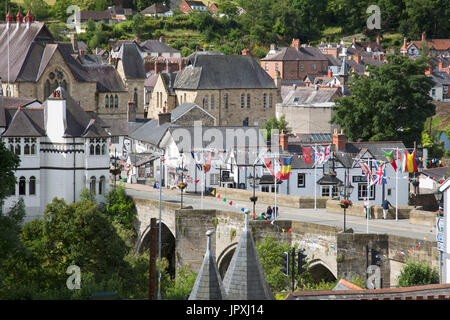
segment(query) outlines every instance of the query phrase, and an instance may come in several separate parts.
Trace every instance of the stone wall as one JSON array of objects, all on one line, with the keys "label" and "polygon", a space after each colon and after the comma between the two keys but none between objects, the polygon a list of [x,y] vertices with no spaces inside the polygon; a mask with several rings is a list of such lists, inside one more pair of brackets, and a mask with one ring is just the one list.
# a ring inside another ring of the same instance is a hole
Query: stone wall
[{"label": "stone wall", "polygon": [[[364,211],[363,204],[354,203],[346,210],[346,214],[361,217],[365,217],[365,213]],[[326,209],[328,212],[337,213],[343,214],[344,209],[340,207],[339,200],[328,200],[326,204]],[[369,203],[370,207],[370,219],[383,219],[383,214],[382,207]],[[398,219],[408,219],[410,216],[411,206],[399,206],[398,215]],[[395,208],[390,208],[387,215],[387,219],[395,219]]]},{"label": "stone wall", "polygon": [[[277,203],[281,206],[291,207],[298,208],[314,208],[314,197],[303,197],[288,195],[277,195]],[[249,198],[253,196],[253,190],[248,190],[229,188],[216,188],[216,192],[227,198],[238,201],[249,201]],[[274,201],[274,193],[258,192],[254,192],[258,198],[257,203],[264,203],[273,205]],[[327,203],[328,197],[317,197],[317,208],[325,208]]]},{"label": "stone wall", "polygon": [[423,225],[433,227],[431,226],[435,226],[436,222],[436,212],[430,211],[426,211],[414,209],[410,211],[409,219],[411,224]]}]

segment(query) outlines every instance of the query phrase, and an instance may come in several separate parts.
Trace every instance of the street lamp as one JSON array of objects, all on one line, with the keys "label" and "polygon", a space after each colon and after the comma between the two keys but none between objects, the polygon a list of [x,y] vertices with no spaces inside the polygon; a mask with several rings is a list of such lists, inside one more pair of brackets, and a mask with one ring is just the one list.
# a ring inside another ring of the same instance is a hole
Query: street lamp
[{"label": "street lamp", "polygon": [[439,188],[434,194],[438,204],[439,209],[437,210],[441,210],[441,206],[443,197],[443,193],[439,191]]},{"label": "street lamp", "polygon": [[255,191],[256,185],[259,185],[261,178],[256,176],[255,167],[255,165],[253,165],[253,176],[251,173],[250,176],[248,178],[249,183],[252,185],[253,189],[253,196],[249,198],[251,199],[249,200],[253,202],[253,213],[255,216],[256,210],[256,202],[258,198],[257,196],[256,198]]},{"label": "street lamp", "polygon": [[181,175],[181,182],[177,184],[180,189],[180,198],[181,205],[180,209],[184,208],[183,207],[183,191],[186,187],[187,185],[188,184],[184,183],[184,172],[187,171],[184,167],[184,163],[183,150],[180,151],[180,152],[182,160],[181,167],[182,168],[178,168],[177,173]]},{"label": "street lamp", "polygon": [[[346,182],[347,184],[340,183],[337,187],[338,191],[340,194],[340,195],[344,197],[344,200],[347,200],[353,191],[354,187],[348,182]],[[341,204],[341,208],[342,206],[344,209],[344,234],[346,231],[346,210],[348,206],[348,204]]]}]

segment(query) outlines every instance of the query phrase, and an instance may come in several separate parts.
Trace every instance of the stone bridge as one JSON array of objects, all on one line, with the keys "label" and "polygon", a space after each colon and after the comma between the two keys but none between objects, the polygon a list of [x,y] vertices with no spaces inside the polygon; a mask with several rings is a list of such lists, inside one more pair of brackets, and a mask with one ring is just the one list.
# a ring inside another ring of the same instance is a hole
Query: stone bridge
[{"label": "stone bridge", "polygon": [[[437,269],[439,268],[439,256],[434,239],[425,241],[414,250],[405,254],[398,254],[419,241],[415,239],[385,234],[341,233],[342,229],[334,227],[312,223],[286,220],[277,220],[273,225],[260,220],[250,220],[250,226],[255,242],[261,241],[264,236],[271,234],[278,240],[287,242],[292,246],[297,244],[304,249],[310,263],[310,271],[315,279],[333,280],[343,278],[350,280],[357,276],[364,280],[366,279],[366,270],[370,260],[366,253],[366,248],[375,249],[382,254],[381,272],[382,278],[382,287],[388,287],[395,286],[401,269],[410,257],[413,261],[425,261]],[[163,202],[161,215],[162,225],[162,256],[169,260],[169,270],[173,276],[176,269],[187,264],[197,273],[201,265],[206,247],[206,230],[216,230],[212,239],[212,246],[220,272],[223,277],[239,240],[244,224],[244,214],[236,212],[217,210],[205,210],[179,209],[179,203]],[[138,232],[137,250],[141,251],[148,248],[150,218],[159,219],[159,201],[155,200],[133,197],[137,212],[137,218],[136,225]]]}]

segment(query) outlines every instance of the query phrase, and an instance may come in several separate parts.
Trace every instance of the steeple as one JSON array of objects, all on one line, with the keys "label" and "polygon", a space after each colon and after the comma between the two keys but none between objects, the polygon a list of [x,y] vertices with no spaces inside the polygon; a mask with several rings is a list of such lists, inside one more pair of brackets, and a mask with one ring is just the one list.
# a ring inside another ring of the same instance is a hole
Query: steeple
[{"label": "steeple", "polygon": [[266,281],[263,269],[257,253],[256,248],[249,226],[249,210],[245,210],[245,226],[242,234],[223,281],[225,290],[229,299],[234,300],[273,300],[274,297]]},{"label": "steeple", "polygon": [[197,277],[190,295],[188,300],[226,300],[227,296],[223,286],[222,282],[212,250],[211,241],[212,230],[208,230],[206,233],[207,237],[207,247],[203,262]]}]

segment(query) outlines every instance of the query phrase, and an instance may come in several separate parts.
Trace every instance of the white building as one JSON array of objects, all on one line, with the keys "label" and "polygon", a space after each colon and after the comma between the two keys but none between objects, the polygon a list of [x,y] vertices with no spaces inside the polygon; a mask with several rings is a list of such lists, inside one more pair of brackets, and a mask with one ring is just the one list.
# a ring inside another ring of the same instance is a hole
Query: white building
[{"label": "white building", "polygon": [[87,188],[97,196],[97,200],[102,201],[109,188],[109,154],[108,150],[109,136],[103,127],[71,98],[63,88],[59,87],[52,94],[40,107],[19,107],[15,109],[0,109],[0,113],[9,114],[5,119],[1,139],[10,150],[20,157],[21,163],[15,174],[17,183],[10,196],[5,200],[4,209],[11,207],[21,196],[24,200],[27,214],[26,221],[42,216],[47,204],[55,197],[62,198],[68,203],[78,201],[83,188]]},{"label": "white building", "polygon": [[450,177],[442,185],[439,189],[440,192],[443,192],[444,214],[444,225],[443,238],[444,250],[442,254],[443,268],[442,266],[443,274],[441,283],[450,283],[450,239],[449,235],[450,227],[450,221],[449,217],[450,213]]}]

